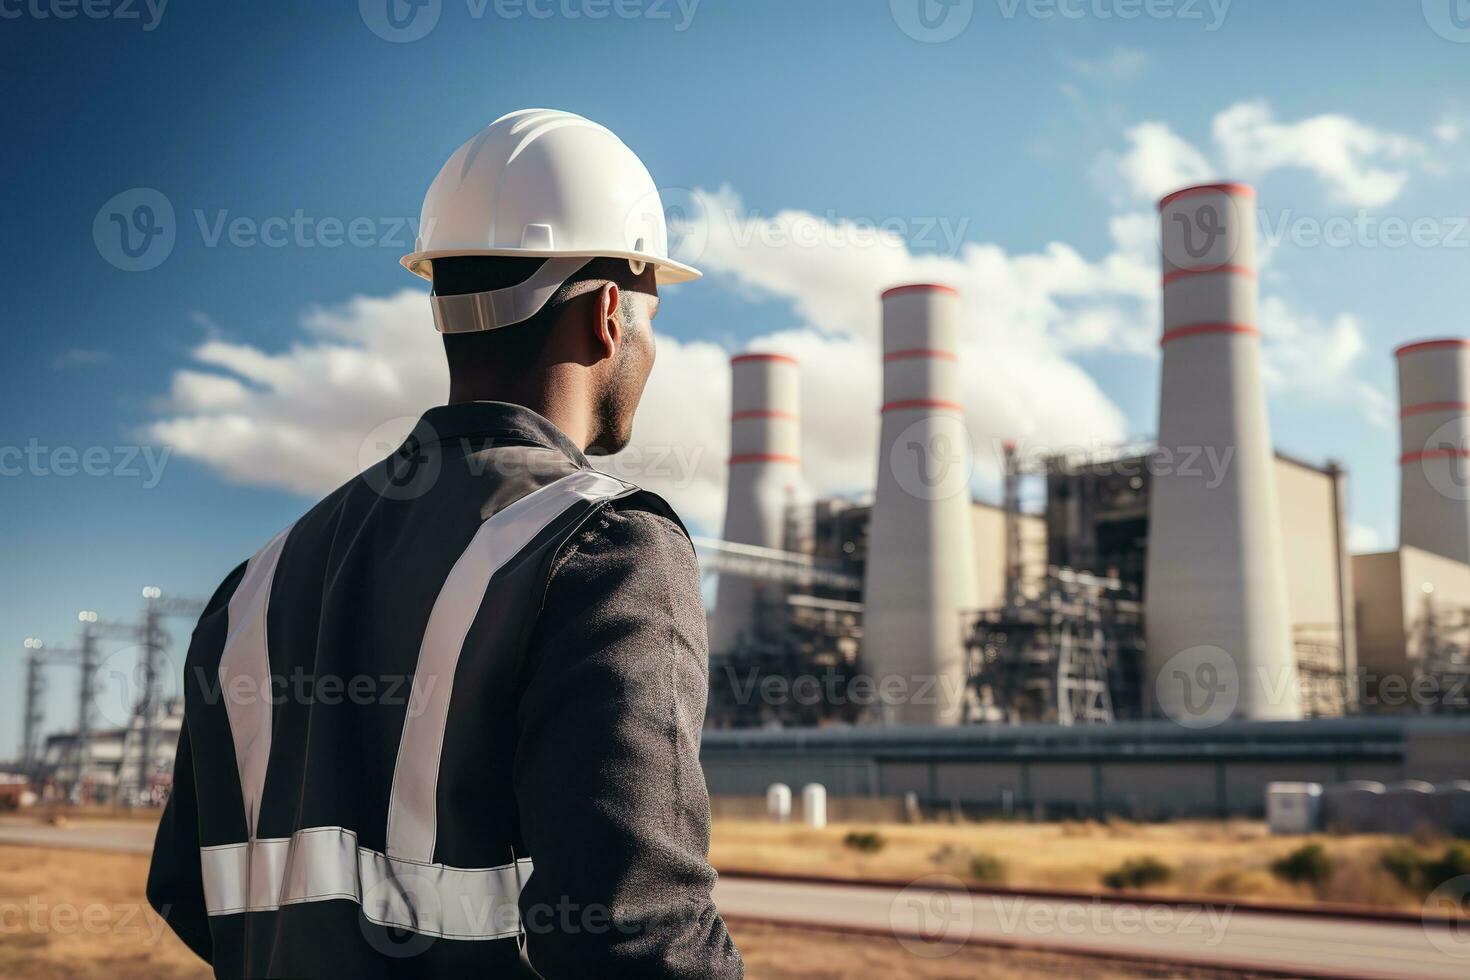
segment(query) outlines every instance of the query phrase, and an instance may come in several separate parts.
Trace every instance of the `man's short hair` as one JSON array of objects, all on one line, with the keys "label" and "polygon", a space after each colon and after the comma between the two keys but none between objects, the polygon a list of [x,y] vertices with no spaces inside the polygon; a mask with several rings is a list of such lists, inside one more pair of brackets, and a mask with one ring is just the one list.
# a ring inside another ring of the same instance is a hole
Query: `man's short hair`
[{"label": "man's short hair", "polygon": [[[551,334],[551,329],[566,303],[590,291],[588,284],[610,281],[618,285],[626,300],[633,291],[656,295],[655,272],[651,265],[635,277],[627,259],[595,258],[567,280],[534,316],[519,323],[491,330],[443,334],[446,355],[452,368],[458,365],[513,371],[530,369],[539,361]],[[494,256],[457,256],[433,259],[433,292],[439,296],[462,295],[507,288],[528,280],[542,265],[543,259]]]}]

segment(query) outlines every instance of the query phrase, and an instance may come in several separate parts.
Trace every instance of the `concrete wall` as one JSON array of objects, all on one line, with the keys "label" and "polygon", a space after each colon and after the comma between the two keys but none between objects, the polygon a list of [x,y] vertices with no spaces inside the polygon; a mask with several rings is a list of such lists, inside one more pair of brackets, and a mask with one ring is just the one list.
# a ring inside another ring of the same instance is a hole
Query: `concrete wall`
[{"label": "concrete wall", "polygon": [[832,794],[900,797],[912,791],[927,805],[959,804],[986,811],[1013,810],[1056,817],[1082,813],[1112,813],[1142,818],[1263,813],[1265,788],[1272,781],[1310,781],[1328,784],[1361,779],[1393,784],[1410,778],[1438,782],[1465,776],[1465,759],[1470,758],[1470,718],[1418,718],[1401,716],[1280,723],[1227,722],[1205,732],[1190,732],[1166,722],[1129,722],[1088,731],[1052,725],[1001,727],[850,729],[706,733],[702,758],[711,793],[754,796],[776,781],[796,787],[810,781],[823,782]]},{"label": "concrete wall", "polygon": [[[1003,508],[985,502],[976,502],[972,509],[972,522],[975,540],[976,560],[976,609],[991,609],[1001,607],[1005,598],[1006,552],[1005,512]],[[1040,516],[1027,514],[1020,517],[1021,564],[1024,575],[1036,576],[1045,568],[1047,554],[1045,520]]]},{"label": "concrete wall", "polygon": [[1366,673],[1402,672],[1405,668],[1405,627],[1402,597],[1399,551],[1353,556],[1353,565],[1359,664]]},{"label": "concrete wall", "polygon": [[1470,566],[1409,546],[1398,551],[1354,556],[1353,565],[1360,664],[1372,687],[1373,679],[1391,675],[1410,680],[1422,651],[1421,624],[1431,600],[1441,614],[1470,608]]},{"label": "concrete wall", "polygon": [[1331,473],[1277,455],[1275,469],[1283,532],[1289,613],[1293,626],[1324,626],[1340,631],[1343,617],[1340,603],[1338,530],[1334,501],[1335,478]]}]

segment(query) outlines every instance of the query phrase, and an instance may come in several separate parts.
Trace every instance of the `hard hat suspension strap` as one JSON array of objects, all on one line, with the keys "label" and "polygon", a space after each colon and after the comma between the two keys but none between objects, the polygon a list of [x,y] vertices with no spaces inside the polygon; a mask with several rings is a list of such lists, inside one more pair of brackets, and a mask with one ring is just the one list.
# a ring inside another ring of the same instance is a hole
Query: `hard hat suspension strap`
[{"label": "hard hat suspension strap", "polygon": [[444,296],[435,295],[431,298],[436,329],[443,333],[465,333],[501,328],[525,321],[536,315],[568,279],[592,261],[591,257],[577,256],[547,259],[537,271],[522,283],[496,290],[476,293]]}]

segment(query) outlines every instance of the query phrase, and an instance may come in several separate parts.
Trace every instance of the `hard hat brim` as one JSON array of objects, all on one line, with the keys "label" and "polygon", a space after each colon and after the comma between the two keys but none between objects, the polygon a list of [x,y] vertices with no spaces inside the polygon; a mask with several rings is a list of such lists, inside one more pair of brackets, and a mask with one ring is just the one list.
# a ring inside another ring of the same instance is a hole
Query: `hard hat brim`
[{"label": "hard hat brim", "polygon": [[449,248],[417,251],[403,256],[399,263],[411,273],[432,283],[432,261],[437,258],[468,256],[499,256],[517,258],[566,258],[570,257],[615,258],[646,262],[655,267],[656,283],[664,285],[693,281],[703,277],[703,273],[694,267],[671,259],[634,251],[612,251],[592,253],[581,251],[530,251],[522,249],[468,248]]}]

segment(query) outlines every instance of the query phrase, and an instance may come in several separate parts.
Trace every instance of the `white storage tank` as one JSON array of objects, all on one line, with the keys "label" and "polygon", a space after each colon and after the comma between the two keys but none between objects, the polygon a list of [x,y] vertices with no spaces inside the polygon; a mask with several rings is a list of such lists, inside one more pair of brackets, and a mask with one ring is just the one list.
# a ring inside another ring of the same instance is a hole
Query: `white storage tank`
[{"label": "white storage tank", "polygon": [[825,788],[822,784],[812,783],[804,787],[802,793],[803,819],[807,826],[816,829],[826,828],[827,822],[827,793]]},{"label": "white storage tank", "polygon": [[1323,796],[1323,812],[1325,828],[1334,832],[1353,833],[1374,832],[1381,821],[1386,786],[1381,782],[1362,780],[1355,780],[1326,787]]},{"label": "white storage tank", "polygon": [[1308,782],[1273,782],[1268,784],[1266,796],[1266,811],[1269,828],[1273,834],[1290,835],[1301,835],[1315,832],[1321,828],[1323,788],[1321,784]]},{"label": "white storage tank", "polygon": [[774,783],[769,786],[766,797],[767,815],[774,821],[783,823],[789,821],[792,808],[792,791],[788,785],[781,783]]},{"label": "white storage tank", "polygon": [[1381,833],[1400,834],[1414,834],[1424,830],[1433,830],[1436,824],[1435,812],[1436,800],[1433,784],[1415,779],[1388,786],[1382,798],[1382,807],[1376,830]]}]

